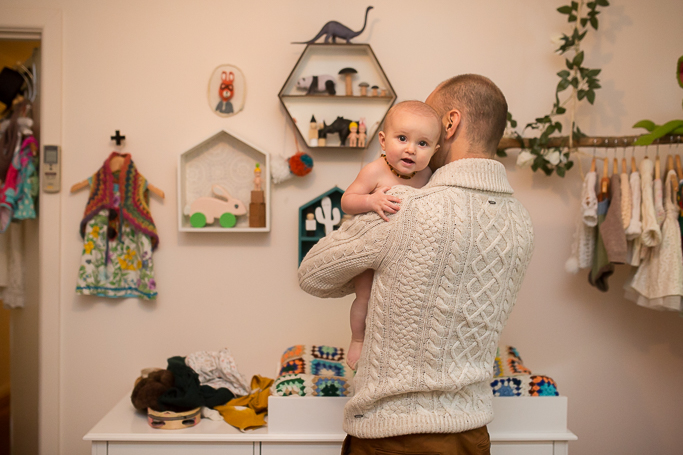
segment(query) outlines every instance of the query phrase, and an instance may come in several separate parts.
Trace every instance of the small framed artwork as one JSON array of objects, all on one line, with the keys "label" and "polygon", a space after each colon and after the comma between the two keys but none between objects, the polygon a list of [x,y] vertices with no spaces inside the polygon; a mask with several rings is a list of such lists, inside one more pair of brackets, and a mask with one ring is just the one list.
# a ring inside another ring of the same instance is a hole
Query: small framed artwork
[{"label": "small framed artwork", "polygon": [[232,65],[221,65],[214,70],[210,78],[208,89],[208,99],[209,105],[216,115],[223,117],[228,117],[237,114],[243,109],[246,95],[246,85],[244,76],[240,69]]}]

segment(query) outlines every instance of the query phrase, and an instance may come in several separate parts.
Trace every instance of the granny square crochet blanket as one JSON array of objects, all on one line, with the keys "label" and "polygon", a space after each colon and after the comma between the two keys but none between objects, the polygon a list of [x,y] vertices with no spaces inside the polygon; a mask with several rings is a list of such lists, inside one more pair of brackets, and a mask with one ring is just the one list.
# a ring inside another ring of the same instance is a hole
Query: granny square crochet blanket
[{"label": "granny square crochet blanket", "polygon": [[[351,381],[355,373],[345,364],[345,352],[343,348],[320,345],[296,345],[286,349],[281,358],[279,372],[272,389],[272,393],[277,396],[324,396],[343,397],[352,395]],[[557,386],[554,380],[547,376],[535,375],[524,365],[517,349],[511,346],[498,347],[493,369],[493,378],[491,385],[494,396],[558,396]]]}]

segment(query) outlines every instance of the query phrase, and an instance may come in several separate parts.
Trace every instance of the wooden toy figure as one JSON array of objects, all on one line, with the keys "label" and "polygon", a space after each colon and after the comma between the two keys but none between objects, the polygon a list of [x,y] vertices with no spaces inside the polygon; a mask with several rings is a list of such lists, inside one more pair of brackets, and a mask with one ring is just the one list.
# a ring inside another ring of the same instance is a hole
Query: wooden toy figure
[{"label": "wooden toy figure", "polygon": [[360,90],[360,96],[367,96],[368,92],[367,92],[369,85],[367,82],[362,82],[359,84]]},{"label": "wooden toy figure", "polygon": [[356,122],[352,122],[349,126],[349,130],[350,132],[348,137],[349,141],[349,146],[352,147],[357,147],[358,145],[358,125]]},{"label": "wooden toy figure", "polygon": [[261,186],[262,182],[261,175],[262,171],[259,163],[256,163],[254,173],[254,191],[260,191],[262,190]]},{"label": "wooden toy figure", "polygon": [[376,85],[375,85],[371,87],[372,92],[371,96],[375,97],[378,96],[378,91],[379,87]]},{"label": "wooden toy figure", "polygon": [[313,147],[317,147],[318,145],[318,125],[314,116],[312,116],[311,119],[310,123],[310,127],[308,135],[309,142],[309,146]]},{"label": "wooden toy figure", "polygon": [[305,224],[306,234],[308,236],[314,236],[317,228],[317,223],[315,219],[315,217],[313,213],[308,213],[306,216]]},{"label": "wooden toy figure", "polygon": [[321,147],[325,147],[326,145],[326,140],[327,134],[323,128],[324,126],[324,121],[323,124],[319,126],[318,135],[318,146]]},{"label": "wooden toy figure", "polygon": [[249,227],[265,227],[266,223],[266,213],[264,192],[262,189],[262,182],[261,175],[262,171],[259,163],[256,163],[254,174],[254,189],[251,193],[251,201],[249,207]]},{"label": "wooden toy figure", "polygon": [[366,140],[367,136],[366,131],[366,127],[365,122],[363,118],[361,118],[361,119],[358,126],[358,142],[357,146],[360,147],[365,147],[366,145]]},{"label": "wooden toy figure", "polygon": [[382,88],[380,92],[380,96],[385,97],[388,95],[387,89],[383,88]]}]

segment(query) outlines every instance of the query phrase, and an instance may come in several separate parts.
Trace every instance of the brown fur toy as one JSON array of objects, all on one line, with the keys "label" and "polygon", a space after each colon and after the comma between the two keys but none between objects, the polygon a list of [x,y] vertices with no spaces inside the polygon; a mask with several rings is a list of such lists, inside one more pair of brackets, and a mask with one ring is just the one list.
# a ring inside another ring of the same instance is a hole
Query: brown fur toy
[{"label": "brown fur toy", "polygon": [[174,386],[174,376],[169,370],[158,370],[151,373],[146,377],[139,377],[136,381],[131,397],[132,404],[136,409],[147,412],[147,408],[151,408],[155,410],[159,411],[158,398],[162,395],[169,389]]}]

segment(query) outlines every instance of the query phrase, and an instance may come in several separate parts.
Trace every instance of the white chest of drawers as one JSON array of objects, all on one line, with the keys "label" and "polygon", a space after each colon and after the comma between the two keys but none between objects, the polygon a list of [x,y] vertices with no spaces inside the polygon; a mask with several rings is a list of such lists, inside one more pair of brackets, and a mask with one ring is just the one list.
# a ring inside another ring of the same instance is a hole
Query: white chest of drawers
[{"label": "white chest of drawers", "polygon": [[[242,433],[224,422],[218,422],[205,419],[197,426],[181,430],[160,430],[151,428],[147,423],[146,416],[135,411],[127,395],[98,423],[83,437],[92,443],[92,455],[183,455],[189,453],[196,455],[339,455],[342,441],[346,435],[341,431],[330,434],[320,433],[270,433],[267,428]],[[516,398],[494,398],[495,420],[489,426],[493,455],[568,455],[568,441],[578,439],[566,427],[567,397]]]}]

